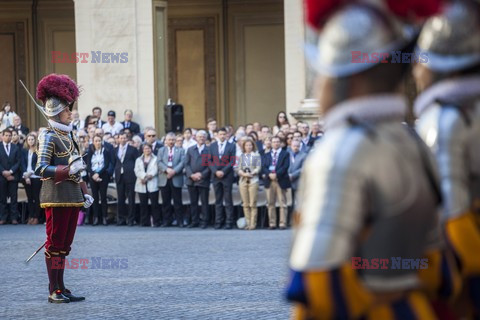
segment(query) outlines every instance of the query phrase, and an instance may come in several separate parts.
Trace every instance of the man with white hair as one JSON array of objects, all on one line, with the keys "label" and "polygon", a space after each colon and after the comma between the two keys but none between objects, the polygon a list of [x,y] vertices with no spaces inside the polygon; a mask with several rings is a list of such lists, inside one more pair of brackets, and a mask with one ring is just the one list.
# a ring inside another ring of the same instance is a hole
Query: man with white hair
[{"label": "man with white hair", "polygon": [[[163,219],[162,227],[169,227],[171,224],[174,216],[178,226],[183,228],[182,199],[182,194],[181,190],[184,182],[183,174],[185,155],[185,151],[182,147],[178,147],[175,145],[176,137],[173,132],[168,132],[165,138],[165,146],[160,149],[157,155],[159,177],[158,184],[161,190],[163,207],[162,209]],[[172,198],[174,205],[172,208]],[[175,214],[173,217],[173,210]]]},{"label": "man with white hair", "polygon": [[29,132],[29,128],[28,128],[22,124],[22,120],[21,120],[20,116],[16,115],[13,118],[13,126],[16,131],[17,129],[17,132],[21,132],[23,135],[27,135]]},{"label": "man with white hair", "polygon": [[[208,200],[210,181],[210,171],[209,166],[211,162],[211,156],[209,147],[205,145],[207,134],[204,130],[197,131],[196,138],[197,144],[189,148],[187,151],[185,159],[185,168],[187,180],[187,184],[190,197],[191,219],[190,225],[187,226],[190,228],[195,228],[200,226],[203,230],[207,228],[209,221]],[[199,217],[198,206],[199,196],[201,201],[201,214]]]}]

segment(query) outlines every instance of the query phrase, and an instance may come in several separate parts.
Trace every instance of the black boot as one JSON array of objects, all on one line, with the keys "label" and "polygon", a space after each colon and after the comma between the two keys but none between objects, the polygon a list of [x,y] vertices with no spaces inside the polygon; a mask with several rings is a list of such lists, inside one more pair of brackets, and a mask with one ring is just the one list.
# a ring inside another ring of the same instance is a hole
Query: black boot
[{"label": "black boot", "polygon": [[51,293],[48,298],[48,302],[53,303],[69,303],[71,300],[69,298],[62,294],[62,291],[59,289]]},{"label": "black boot", "polygon": [[107,220],[104,216],[102,219],[102,223],[105,227],[106,226],[108,225]]},{"label": "black boot", "polygon": [[85,300],[85,297],[77,296],[73,295],[69,289],[65,289],[63,292],[63,295],[70,299],[71,302],[76,302]]},{"label": "black boot", "polygon": [[70,299],[63,295],[59,287],[58,282],[58,275],[60,270],[59,265],[60,265],[59,261],[52,262],[52,259],[60,259],[60,256],[50,255],[50,253],[46,252],[46,256],[45,258],[48,276],[49,278],[49,293],[48,302],[53,303],[69,303]]},{"label": "black boot", "polygon": [[95,216],[93,221],[93,225],[96,226],[99,224],[99,220],[97,216]]},{"label": "black boot", "polygon": [[72,294],[71,291],[65,288],[64,281],[63,276],[64,278],[65,264],[65,255],[61,255],[62,262],[61,269],[57,270],[59,271],[57,277],[58,285],[63,295],[69,299],[72,302],[82,301],[85,300],[85,297],[78,297]]}]

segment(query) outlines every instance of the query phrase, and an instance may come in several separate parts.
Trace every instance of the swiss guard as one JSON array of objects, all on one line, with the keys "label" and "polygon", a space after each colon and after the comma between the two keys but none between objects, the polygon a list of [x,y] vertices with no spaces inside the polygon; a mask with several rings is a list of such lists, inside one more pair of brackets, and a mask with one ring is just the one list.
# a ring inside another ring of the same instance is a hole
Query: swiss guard
[{"label": "swiss guard", "polygon": [[392,52],[408,53],[413,51],[415,38],[398,17],[423,16],[436,13],[440,6],[433,1],[307,1],[307,16],[310,24],[321,28],[315,63],[317,74],[315,86],[319,103],[325,122],[325,134],[305,162],[298,195],[297,222],[289,263],[291,274],[286,297],[295,304],[294,315],[295,319],[436,319],[435,312],[421,286],[419,270],[428,267],[428,260],[424,258],[427,251],[438,248],[440,242],[438,206],[441,200],[437,170],[426,146],[414,130],[404,124],[408,110],[406,97],[399,88],[410,66],[407,61],[398,61]]},{"label": "swiss guard", "polygon": [[[459,318],[480,319],[480,141],[480,3],[469,1],[456,1],[449,4],[441,14],[431,18],[425,23],[418,40],[418,49],[428,55],[427,63],[417,63],[413,71],[417,87],[421,93],[416,99],[414,107],[418,117],[417,130],[435,156],[440,175],[443,198],[443,208],[441,216],[441,222],[446,239],[447,246],[453,254],[462,278],[462,289],[460,295],[451,302]],[[453,287],[443,286],[443,295],[447,298],[452,295]]]},{"label": "swiss guard", "polygon": [[86,166],[79,154],[79,149],[72,133],[72,109],[79,96],[79,89],[75,82],[66,75],[51,74],[42,78],[37,87],[37,98],[43,102],[44,107],[42,112],[48,119],[48,128],[39,133],[38,158],[35,173],[41,177],[43,182],[40,194],[40,206],[45,209],[47,238],[45,246],[45,258],[49,282],[49,294],[48,301],[52,303],[65,303],[85,300],[85,298],[73,295],[71,291],[65,287],[64,280],[65,257],[69,255],[74,237],[80,208],[92,206],[93,199],[87,192],[86,184],[81,180],[81,172]]}]

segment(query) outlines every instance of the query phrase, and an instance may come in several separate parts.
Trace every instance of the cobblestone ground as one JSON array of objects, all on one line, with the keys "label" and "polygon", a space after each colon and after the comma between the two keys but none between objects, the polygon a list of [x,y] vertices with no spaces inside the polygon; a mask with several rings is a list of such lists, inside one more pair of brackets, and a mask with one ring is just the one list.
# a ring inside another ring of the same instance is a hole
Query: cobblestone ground
[{"label": "cobblestone ground", "polygon": [[[84,226],[78,228],[70,259],[77,258],[89,259],[88,269],[67,269],[65,273],[66,285],[76,293],[86,295],[87,301],[56,305],[47,302],[48,281],[42,250],[28,265],[23,262],[44,240],[44,226],[9,226],[0,226],[0,319],[208,319],[288,319],[291,310],[282,295],[287,273],[286,264],[291,236],[291,231],[198,230],[103,226]],[[107,259],[129,259],[118,265],[127,268],[103,269],[93,264],[92,257]]]}]

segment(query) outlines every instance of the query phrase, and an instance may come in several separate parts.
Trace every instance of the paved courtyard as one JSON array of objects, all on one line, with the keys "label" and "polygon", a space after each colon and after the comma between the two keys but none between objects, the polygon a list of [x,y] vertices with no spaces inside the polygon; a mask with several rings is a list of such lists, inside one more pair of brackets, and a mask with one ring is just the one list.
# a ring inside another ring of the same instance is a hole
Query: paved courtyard
[{"label": "paved courtyard", "polygon": [[65,273],[66,285],[78,294],[85,294],[87,301],[57,305],[47,303],[48,280],[45,268],[43,250],[27,265],[23,261],[38,248],[45,239],[45,226],[0,226],[0,319],[180,319],[289,319],[290,308],[283,298],[283,290],[288,272],[286,265],[292,231],[199,230],[104,226],[83,226],[78,228],[70,259],[88,259],[87,269],[67,269]]}]

